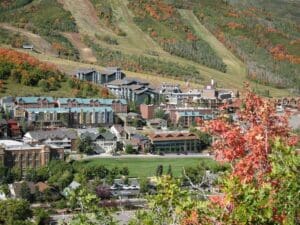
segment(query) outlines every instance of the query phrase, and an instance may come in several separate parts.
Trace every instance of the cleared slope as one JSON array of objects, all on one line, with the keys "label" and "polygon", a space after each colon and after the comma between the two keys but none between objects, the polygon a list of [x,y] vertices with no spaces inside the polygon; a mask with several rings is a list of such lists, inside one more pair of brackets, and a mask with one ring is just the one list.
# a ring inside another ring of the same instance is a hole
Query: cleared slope
[{"label": "cleared slope", "polygon": [[27,37],[34,46],[35,50],[39,51],[39,52],[54,56],[57,55],[55,51],[53,49],[50,43],[38,35],[21,28],[17,28],[7,24],[3,23],[1,23],[0,26],[2,28],[10,31],[14,33],[19,33]]},{"label": "cleared slope", "polygon": [[145,51],[150,50],[155,51],[161,54],[166,54],[156,42],[146,34],[134,23],[133,18],[127,6],[127,1],[125,0],[111,0],[111,4],[116,18],[116,22],[119,27],[126,32],[126,37],[121,39],[120,40],[121,45],[122,43],[138,49],[144,50]]},{"label": "cleared slope", "polygon": [[228,73],[234,75],[245,76],[246,74],[246,69],[245,65],[224,46],[206,27],[202,25],[198,19],[191,10],[186,10],[180,9],[179,12],[184,20],[186,20],[193,28],[198,36],[205,41],[213,48],[217,55],[223,59],[223,61],[227,66]]},{"label": "cleared slope", "polygon": [[81,38],[80,34],[76,33],[64,33],[64,36],[68,38],[71,43],[78,49],[80,55],[80,59],[85,62],[92,63],[96,63],[97,61],[97,60],[92,51],[92,49],[86,46],[81,39]]},{"label": "cleared slope", "polygon": [[[116,37],[116,36],[110,29],[101,24],[95,10],[89,0],[59,0],[63,2],[65,7],[68,6],[71,10],[72,14],[75,18],[77,23],[81,24],[79,28],[81,35],[88,35],[92,37],[97,33],[110,34],[108,35]],[[242,89],[243,82],[247,80],[245,76],[226,74],[191,61],[174,56],[169,55],[163,51],[159,51],[158,59],[163,59],[180,64],[188,66],[195,66],[199,71],[201,75],[205,80],[204,85],[209,79],[214,78],[220,86],[230,88]],[[122,18],[117,22],[121,25],[131,27],[132,30],[139,29],[134,23],[132,16],[125,2],[118,0],[112,0],[116,14],[118,12],[127,14],[127,19]],[[131,44],[127,44],[120,42],[120,45],[114,46],[106,44],[98,40],[94,40],[104,46],[116,50],[122,50],[122,52],[129,54],[140,54],[147,55],[144,49],[153,51],[154,47],[149,47],[142,49],[136,47]],[[270,94],[274,96],[282,95],[286,95],[289,93],[285,90],[281,90],[264,86],[262,85],[254,84],[257,89],[266,90],[266,89],[270,90]],[[140,42],[140,38],[147,41],[149,37],[152,43],[153,41],[146,33],[142,37],[135,38],[136,42]],[[162,78],[152,75],[138,73],[143,77],[150,76],[154,79],[153,80],[157,79],[156,82]],[[77,68],[76,63],[74,63],[72,68]],[[88,64],[84,66],[91,67]],[[122,8],[122,12],[120,11],[120,7]],[[123,39],[126,40],[127,36]],[[61,59],[57,59],[59,62]],[[51,59],[53,62],[54,58]]]}]

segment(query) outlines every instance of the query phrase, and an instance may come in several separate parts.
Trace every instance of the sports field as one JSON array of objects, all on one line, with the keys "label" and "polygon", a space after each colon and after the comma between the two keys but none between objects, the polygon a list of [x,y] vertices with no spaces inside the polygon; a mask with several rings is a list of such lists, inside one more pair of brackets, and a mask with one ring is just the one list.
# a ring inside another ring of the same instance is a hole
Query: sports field
[{"label": "sports field", "polygon": [[155,175],[157,166],[159,165],[163,165],[164,173],[166,173],[168,169],[169,165],[171,165],[172,169],[173,176],[180,177],[182,173],[182,168],[195,167],[199,165],[200,161],[204,161],[209,166],[213,166],[217,163],[211,159],[207,158],[183,157],[185,158],[169,158],[165,157],[159,158],[100,158],[82,161],[82,165],[88,167],[98,165],[103,165],[110,169],[114,167],[120,167],[118,168],[128,167],[130,173],[130,177],[135,177],[144,178]]}]

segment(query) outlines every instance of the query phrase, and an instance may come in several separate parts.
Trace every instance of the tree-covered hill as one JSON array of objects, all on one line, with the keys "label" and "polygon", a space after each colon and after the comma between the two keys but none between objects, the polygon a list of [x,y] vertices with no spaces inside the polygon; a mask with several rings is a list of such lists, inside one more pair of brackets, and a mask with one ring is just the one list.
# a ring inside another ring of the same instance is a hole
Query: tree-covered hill
[{"label": "tree-covered hill", "polygon": [[300,46],[299,5],[298,1],[280,0],[255,0],[251,1],[223,0],[96,0],[6,0],[0,2],[0,43],[17,47],[26,42],[31,42],[30,34],[26,35],[26,31],[38,35],[46,41],[47,48],[41,53],[46,54],[54,50],[58,57],[76,60],[86,61],[82,55],[82,49],[87,48],[97,60],[97,64],[104,66],[120,66],[124,69],[137,72],[165,75],[201,84],[213,78],[223,87],[241,88],[244,81],[250,81],[255,87],[263,92],[269,92],[273,95],[279,95],[287,90],[292,94],[300,94]]},{"label": "tree-covered hill", "polygon": [[36,58],[24,53],[4,48],[0,48],[0,96],[30,96],[34,95],[39,96],[44,96],[67,97],[65,96],[74,97],[108,97],[108,92],[102,88],[82,81],[76,80],[67,76],[61,72],[52,64],[41,62]]}]

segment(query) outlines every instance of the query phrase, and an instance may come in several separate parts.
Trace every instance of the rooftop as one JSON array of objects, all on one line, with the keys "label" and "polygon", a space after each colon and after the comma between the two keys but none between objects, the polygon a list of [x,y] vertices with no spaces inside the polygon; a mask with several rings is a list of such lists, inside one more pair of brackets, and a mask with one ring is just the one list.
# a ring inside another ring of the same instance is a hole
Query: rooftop
[{"label": "rooftop", "polygon": [[34,113],[68,113],[69,111],[72,113],[77,112],[75,113],[86,112],[103,112],[108,111],[106,112],[111,112],[113,111],[111,107],[105,106],[102,106],[98,107],[81,107],[63,108],[30,108],[26,109],[27,112]]}]

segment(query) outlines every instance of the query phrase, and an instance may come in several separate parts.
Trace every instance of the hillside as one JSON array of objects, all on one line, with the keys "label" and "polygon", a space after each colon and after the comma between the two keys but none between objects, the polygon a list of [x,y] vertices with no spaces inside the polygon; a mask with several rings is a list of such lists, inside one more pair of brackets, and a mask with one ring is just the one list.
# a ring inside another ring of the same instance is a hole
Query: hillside
[{"label": "hillside", "polygon": [[[249,4],[245,1],[199,0],[166,0],[162,1],[154,0],[61,0],[54,1],[40,0],[13,0],[0,3],[0,43],[19,48],[23,42],[31,43],[37,46],[36,50],[43,55],[49,56],[47,60],[59,62],[52,57],[62,58],[106,66],[119,66],[126,70],[136,72],[142,75],[149,74],[168,77],[202,85],[213,78],[218,82],[219,86],[240,89],[244,81],[250,81],[255,89],[261,94],[276,96],[288,95],[288,91],[295,94],[300,91],[299,74],[299,54],[300,50],[299,33],[299,27],[290,19],[298,15],[295,10],[291,13],[292,17],[279,18],[286,7],[277,0],[268,4],[264,1],[256,0]],[[283,9],[270,14],[268,11],[255,8],[261,6],[268,8],[271,3],[273,8],[281,4]]]},{"label": "hillside", "polygon": [[69,97],[108,97],[108,92],[98,86],[92,85],[86,82],[76,80],[64,75],[55,65],[43,62],[28,54],[4,48],[0,48],[0,96],[40,96]]}]

